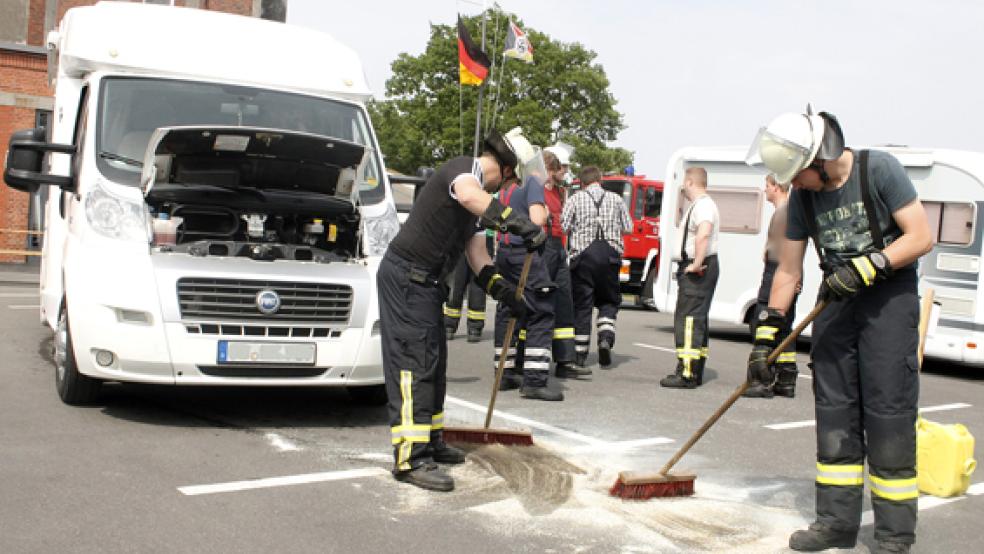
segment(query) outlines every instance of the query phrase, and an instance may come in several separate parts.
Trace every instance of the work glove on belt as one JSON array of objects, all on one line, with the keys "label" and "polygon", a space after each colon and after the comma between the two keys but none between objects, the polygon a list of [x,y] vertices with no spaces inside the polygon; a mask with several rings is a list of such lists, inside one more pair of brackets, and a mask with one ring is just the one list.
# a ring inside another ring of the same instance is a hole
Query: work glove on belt
[{"label": "work glove on belt", "polygon": [[508,307],[512,317],[521,320],[525,317],[527,311],[525,302],[522,297],[517,300],[516,295],[516,286],[508,281],[499,274],[492,265],[485,265],[476,277],[476,282],[493,298]]},{"label": "work glove on belt", "polygon": [[747,378],[750,383],[758,382],[767,386],[771,386],[775,380],[775,373],[771,365],[767,363],[767,359],[778,344],[778,337],[780,333],[787,326],[786,317],[776,309],[766,308],[758,314],[753,347],[748,359],[747,370],[748,374]]},{"label": "work glove on belt", "polygon": [[824,279],[820,289],[820,298],[826,300],[840,300],[853,298],[863,289],[889,277],[893,271],[887,258],[880,250],[868,254],[852,258],[846,263],[840,266]]},{"label": "work glove on belt", "polygon": [[517,235],[523,238],[527,251],[535,251],[542,252],[547,236],[542,227],[535,224],[522,214],[509,207],[503,206],[496,198],[492,200],[480,219],[480,223],[483,227]]}]

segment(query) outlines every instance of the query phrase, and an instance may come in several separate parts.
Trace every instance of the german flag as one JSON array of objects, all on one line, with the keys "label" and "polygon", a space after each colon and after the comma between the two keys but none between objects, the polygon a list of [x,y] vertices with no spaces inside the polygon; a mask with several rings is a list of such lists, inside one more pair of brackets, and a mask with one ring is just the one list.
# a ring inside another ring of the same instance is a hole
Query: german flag
[{"label": "german flag", "polygon": [[487,76],[491,63],[486,53],[473,43],[469,34],[459,15],[457,22],[458,32],[459,78],[460,84],[472,85],[476,86],[481,85]]}]

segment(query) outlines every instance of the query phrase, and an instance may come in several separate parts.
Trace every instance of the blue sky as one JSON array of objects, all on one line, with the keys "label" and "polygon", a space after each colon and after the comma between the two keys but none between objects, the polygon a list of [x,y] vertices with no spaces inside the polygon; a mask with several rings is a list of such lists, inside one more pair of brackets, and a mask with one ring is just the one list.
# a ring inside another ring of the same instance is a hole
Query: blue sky
[{"label": "blue sky", "polygon": [[[637,171],[662,179],[670,155],[680,147],[706,145],[748,145],[758,128],[783,111],[801,111],[807,102],[838,115],[849,145],[900,144],[922,147],[984,151],[984,112],[981,103],[984,45],[984,3],[951,0],[781,1],[678,1],[498,0],[504,10],[518,15],[525,24],[563,42],[579,42],[598,54],[627,127],[614,144],[634,151]],[[428,22],[453,25],[456,13],[478,14],[482,3],[462,0],[328,0],[288,0],[288,22],[328,32],[361,54],[372,90],[382,98],[390,64],[400,52],[420,54],[429,38]]]}]

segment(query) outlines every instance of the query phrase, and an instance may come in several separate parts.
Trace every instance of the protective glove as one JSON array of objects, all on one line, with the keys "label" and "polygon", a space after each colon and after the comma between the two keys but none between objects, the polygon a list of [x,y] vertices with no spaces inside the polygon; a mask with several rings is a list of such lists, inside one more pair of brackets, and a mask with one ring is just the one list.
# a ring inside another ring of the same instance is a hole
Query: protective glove
[{"label": "protective glove", "polygon": [[749,382],[757,382],[770,387],[775,380],[775,373],[771,364],[767,364],[767,359],[778,344],[778,334],[786,327],[786,317],[776,309],[766,308],[761,311],[758,316],[753,348],[749,356],[747,367],[748,374],[747,378]]},{"label": "protective glove", "polygon": [[869,254],[855,257],[839,267],[826,277],[820,289],[820,298],[827,300],[839,300],[853,298],[864,288],[872,285],[890,276],[892,269],[886,256],[880,251],[876,251]]},{"label": "protective glove", "polygon": [[476,277],[476,282],[493,298],[507,307],[514,318],[521,320],[525,317],[527,311],[525,301],[522,297],[518,299],[516,297],[516,286],[503,278],[501,274],[497,273],[493,265],[485,265]]},{"label": "protective glove", "polygon": [[533,223],[525,216],[508,207],[502,205],[497,199],[493,199],[480,219],[480,223],[483,227],[517,235],[523,238],[527,251],[535,251],[542,252],[547,236],[542,227]]}]

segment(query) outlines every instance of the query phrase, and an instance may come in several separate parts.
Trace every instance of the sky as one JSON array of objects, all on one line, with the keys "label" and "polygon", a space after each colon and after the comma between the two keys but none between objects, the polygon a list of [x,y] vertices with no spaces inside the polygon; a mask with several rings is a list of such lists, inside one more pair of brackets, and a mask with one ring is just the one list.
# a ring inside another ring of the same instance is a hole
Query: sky
[{"label": "sky", "polygon": [[[929,148],[948,148],[984,152],[984,111],[980,105],[984,80],[984,2],[949,0],[782,0],[654,0],[498,0],[500,7],[556,41],[580,43],[597,54],[626,127],[612,144],[634,152],[636,172],[663,179],[670,156],[682,147],[737,145],[746,147],[759,129],[782,112],[802,112],[807,103],[838,116],[849,147],[890,144]],[[376,97],[383,99],[392,61],[401,53],[421,54],[429,38],[429,23],[454,25],[457,12],[474,16],[482,11],[481,0],[289,0],[287,22],[324,31],[353,48],[362,58],[369,84]]]}]

